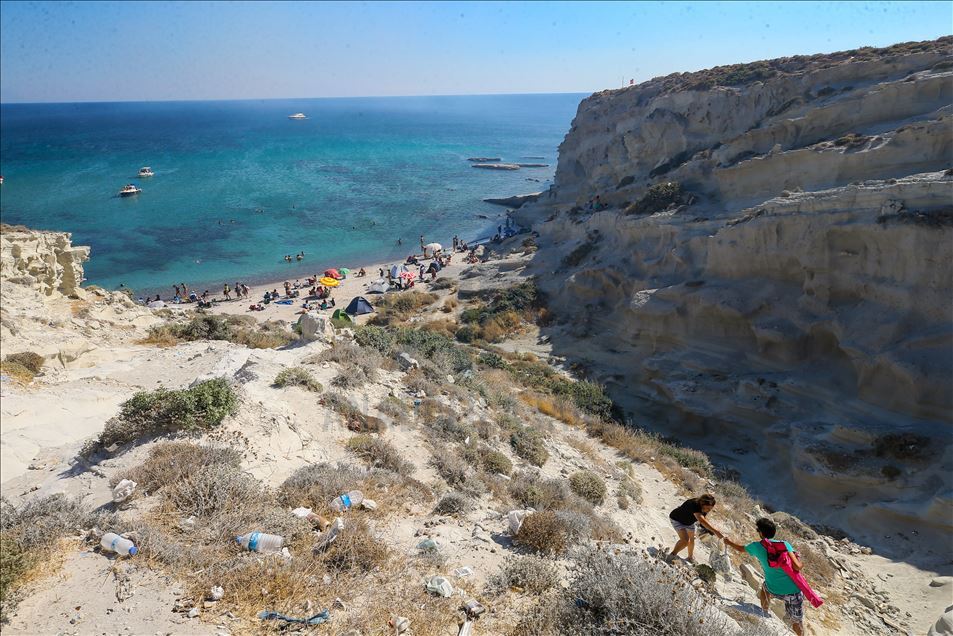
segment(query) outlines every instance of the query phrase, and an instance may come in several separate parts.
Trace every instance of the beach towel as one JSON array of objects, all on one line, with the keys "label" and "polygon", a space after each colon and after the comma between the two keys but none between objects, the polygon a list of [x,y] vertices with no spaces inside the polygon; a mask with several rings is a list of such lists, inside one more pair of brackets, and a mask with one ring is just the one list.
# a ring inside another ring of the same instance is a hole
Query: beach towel
[{"label": "beach towel", "polygon": [[293,300],[287,299],[289,300],[282,300],[276,301],[275,300],[276,304],[289,305],[293,304]]},{"label": "beach towel", "polygon": [[794,570],[792,560],[783,541],[775,542],[764,539],[759,543],[765,548],[769,566],[775,568],[780,567],[801,591],[814,608],[820,607],[824,601],[810,586],[805,578],[801,573]]}]

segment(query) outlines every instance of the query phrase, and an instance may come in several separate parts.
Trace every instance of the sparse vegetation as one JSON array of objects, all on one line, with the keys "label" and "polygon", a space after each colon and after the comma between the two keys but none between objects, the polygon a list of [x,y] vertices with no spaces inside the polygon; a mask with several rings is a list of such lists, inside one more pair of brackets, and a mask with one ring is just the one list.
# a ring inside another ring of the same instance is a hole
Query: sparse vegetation
[{"label": "sparse vegetation", "polygon": [[456,515],[467,512],[473,508],[473,501],[466,494],[458,492],[450,492],[443,496],[434,508],[434,514],[445,515]]},{"label": "sparse vegetation", "polygon": [[401,453],[391,444],[385,440],[365,434],[361,434],[351,438],[347,442],[347,448],[367,462],[371,467],[385,469],[403,475],[410,475],[414,470],[414,464],[403,459]]},{"label": "sparse vegetation", "polygon": [[484,470],[490,473],[499,474],[509,476],[513,468],[512,462],[504,453],[487,447],[482,447],[480,453],[480,460]]},{"label": "sparse vegetation", "polygon": [[222,340],[255,348],[273,348],[286,345],[296,340],[297,336],[279,321],[271,321],[260,323],[250,316],[223,316],[201,313],[197,313],[185,323],[167,323],[150,328],[148,335],[139,343],[163,346],[171,346],[183,341]]},{"label": "sparse vegetation", "polygon": [[595,505],[601,505],[603,502],[607,493],[607,488],[604,480],[594,472],[586,470],[582,470],[572,474],[569,478],[570,487],[574,493],[586,500]]},{"label": "sparse vegetation", "polygon": [[576,267],[583,263],[596,248],[598,243],[598,236],[590,237],[584,242],[579,245],[570,252],[562,259],[561,264],[564,269]]},{"label": "sparse vegetation", "polygon": [[[97,441],[98,447],[106,447],[115,444],[123,444],[145,437],[180,432],[192,432],[211,429],[217,426],[227,417],[237,411],[238,400],[232,388],[225,379],[219,378],[202,382],[188,389],[173,390],[161,389],[149,392],[139,392],[121,405],[119,415],[107,422]],[[96,446],[86,448],[86,454],[96,450]]]},{"label": "sparse vegetation", "polygon": [[525,517],[519,530],[514,539],[516,544],[539,554],[550,555],[556,555],[563,554],[569,546],[571,540],[575,533],[567,518],[552,510],[547,510],[533,513]]},{"label": "sparse vegetation", "polygon": [[38,354],[31,352],[20,352],[5,356],[0,363],[0,373],[8,376],[15,380],[24,384],[29,384],[41,370],[45,361],[44,357]]},{"label": "sparse vegetation", "polygon": [[322,385],[314,378],[308,369],[301,367],[291,367],[281,370],[273,382],[273,386],[280,388],[293,386],[300,387],[313,392],[321,392],[323,389]]},{"label": "sparse vegetation", "polygon": [[663,182],[652,185],[639,200],[625,208],[625,215],[650,215],[667,209],[675,205],[680,205],[688,202],[689,198],[683,191],[679,182]]},{"label": "sparse vegetation", "polygon": [[386,294],[379,298],[375,306],[376,312],[368,323],[373,325],[396,327],[401,325],[414,314],[437,301],[439,298],[436,294],[413,290],[392,294]]},{"label": "sparse vegetation", "polygon": [[497,595],[512,589],[532,595],[539,595],[547,592],[556,587],[558,583],[558,571],[553,561],[534,556],[509,557],[503,564],[498,572],[489,578],[486,588],[488,593]]},{"label": "sparse vegetation", "polygon": [[547,461],[549,454],[545,447],[544,438],[540,432],[534,429],[525,426],[521,426],[513,431],[510,436],[510,443],[516,454],[527,461],[536,466],[542,466]]},{"label": "sparse vegetation", "polygon": [[115,486],[121,479],[130,479],[138,483],[137,492],[154,493],[164,487],[181,481],[188,476],[197,472],[204,466],[222,464],[238,470],[241,464],[242,454],[234,448],[201,445],[185,442],[166,442],[152,447],[147,458],[142,464],[118,474],[110,480],[110,485]]}]

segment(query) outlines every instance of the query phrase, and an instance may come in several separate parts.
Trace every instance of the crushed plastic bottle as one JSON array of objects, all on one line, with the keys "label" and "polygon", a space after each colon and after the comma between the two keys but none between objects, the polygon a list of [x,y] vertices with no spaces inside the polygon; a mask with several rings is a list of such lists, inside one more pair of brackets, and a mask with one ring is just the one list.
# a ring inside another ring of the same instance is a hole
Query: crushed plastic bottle
[{"label": "crushed plastic bottle", "polygon": [[127,479],[123,479],[117,484],[113,490],[112,495],[114,503],[118,504],[123,502],[131,496],[135,490],[137,485],[137,482]]},{"label": "crushed plastic bottle", "polygon": [[354,506],[359,506],[364,499],[362,491],[354,490],[338,496],[330,502],[331,509],[339,513],[343,512]]},{"label": "crushed plastic bottle", "polygon": [[280,536],[259,532],[253,532],[236,537],[236,540],[242,548],[251,551],[262,553],[277,553],[281,552],[284,542],[284,538]]},{"label": "crushed plastic bottle", "polygon": [[440,543],[435,539],[431,538],[427,538],[417,543],[417,549],[423,552],[437,552],[440,548]]},{"label": "crushed plastic bottle", "polygon": [[452,596],[454,589],[451,583],[445,577],[439,576],[432,576],[426,583],[426,588],[430,593],[447,598]]},{"label": "crushed plastic bottle", "polygon": [[132,541],[124,538],[115,533],[111,532],[104,534],[100,542],[101,546],[104,551],[116,553],[122,556],[133,556],[137,554],[138,550]]}]

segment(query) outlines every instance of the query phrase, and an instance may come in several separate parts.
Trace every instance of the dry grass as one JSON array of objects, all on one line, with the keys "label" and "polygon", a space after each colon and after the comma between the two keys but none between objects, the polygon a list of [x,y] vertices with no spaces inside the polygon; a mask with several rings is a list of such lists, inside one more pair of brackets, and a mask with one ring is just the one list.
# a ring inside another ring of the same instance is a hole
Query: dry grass
[{"label": "dry grass", "polygon": [[450,492],[443,496],[438,502],[434,509],[433,513],[440,515],[451,515],[455,516],[470,511],[474,506],[473,500],[465,494],[460,492]]},{"label": "dry grass", "polygon": [[553,561],[533,556],[508,557],[499,570],[487,580],[487,592],[494,595],[498,595],[510,590],[522,592],[531,595],[537,596],[552,590],[558,585],[559,577],[559,571]]},{"label": "dry grass", "polygon": [[509,476],[513,469],[512,461],[502,452],[484,446],[480,448],[479,457],[483,469],[489,473]]},{"label": "dry grass", "polygon": [[413,290],[390,294],[386,294],[379,298],[375,307],[377,311],[373,317],[369,320],[369,324],[380,326],[400,326],[415,314],[420,312],[424,308],[435,302],[440,298],[435,294]]},{"label": "dry grass", "polygon": [[385,422],[379,418],[364,414],[348,399],[337,393],[327,393],[322,398],[322,404],[341,415],[347,428],[352,431],[360,433],[382,433],[386,428]]},{"label": "dry grass", "polygon": [[456,298],[452,297],[448,297],[444,302],[440,310],[444,313],[451,313],[459,306],[459,302]]},{"label": "dry grass", "polygon": [[567,518],[550,509],[539,512],[533,513],[524,518],[520,529],[514,538],[515,544],[539,554],[550,555],[559,555],[564,553],[569,546],[575,534],[570,522]]},{"label": "dry grass", "polygon": [[184,341],[223,340],[253,348],[274,348],[286,345],[296,340],[297,336],[281,321],[270,321],[259,323],[251,316],[224,316],[196,313],[186,322],[169,322],[151,327],[147,336],[137,342],[141,344],[150,344],[158,346],[172,346]]},{"label": "dry grass", "polygon": [[313,377],[309,370],[303,367],[290,367],[280,371],[273,382],[273,386],[280,388],[292,386],[300,387],[313,392],[321,392],[323,389],[322,385]]},{"label": "dry grass", "polygon": [[543,435],[538,431],[532,428],[524,426],[520,426],[510,434],[510,443],[516,455],[526,460],[536,466],[542,466],[547,461],[549,454],[545,447],[545,443]]},{"label": "dry grass", "polygon": [[537,510],[559,510],[569,507],[572,498],[572,494],[565,480],[554,478],[543,478],[528,472],[521,472],[510,481],[509,492],[513,499],[523,508],[533,508]]},{"label": "dry grass", "polygon": [[221,464],[229,466],[237,470],[240,466],[242,457],[240,452],[231,448],[200,445],[184,442],[165,442],[152,448],[147,458],[142,464],[117,474],[109,481],[112,488],[122,479],[130,479],[137,482],[137,494],[148,493],[152,494],[167,486],[177,483],[206,466]]},{"label": "dry grass", "polygon": [[403,475],[411,475],[415,469],[413,464],[403,459],[401,453],[390,443],[380,438],[365,434],[361,434],[351,438],[347,442],[347,448],[374,468],[379,468],[387,470]]},{"label": "dry grass", "polygon": [[376,409],[384,415],[391,418],[396,423],[401,423],[406,422],[409,413],[411,409],[410,406],[399,398],[393,396],[388,396],[377,405]]}]

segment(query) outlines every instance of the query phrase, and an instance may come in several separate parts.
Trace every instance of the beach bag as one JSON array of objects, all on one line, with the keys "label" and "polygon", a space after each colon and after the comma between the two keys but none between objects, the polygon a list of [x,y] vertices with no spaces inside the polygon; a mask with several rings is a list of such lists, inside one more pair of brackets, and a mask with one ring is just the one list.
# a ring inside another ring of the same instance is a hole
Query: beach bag
[{"label": "beach bag", "polygon": [[769,567],[782,569],[809,601],[814,608],[820,607],[825,601],[812,589],[803,574],[794,570],[793,563],[784,542],[773,542],[764,538],[760,543],[766,550]]}]

